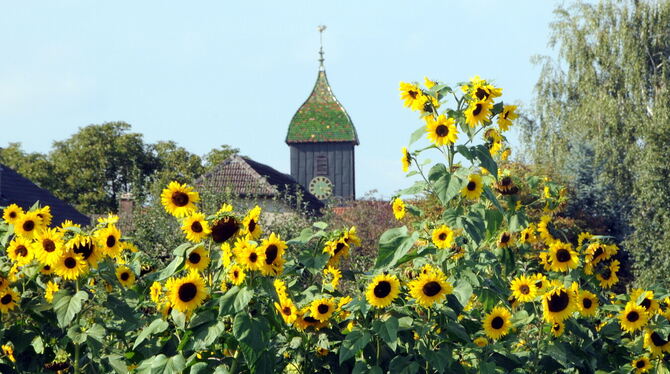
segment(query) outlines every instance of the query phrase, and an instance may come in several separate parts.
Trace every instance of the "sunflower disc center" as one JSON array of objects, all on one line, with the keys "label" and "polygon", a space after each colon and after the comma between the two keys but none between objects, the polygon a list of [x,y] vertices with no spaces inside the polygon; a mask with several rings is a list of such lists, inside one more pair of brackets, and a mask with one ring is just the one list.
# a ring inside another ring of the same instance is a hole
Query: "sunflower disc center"
[{"label": "sunflower disc center", "polygon": [[564,291],[562,290],[558,292],[553,294],[549,297],[548,304],[548,310],[554,313],[558,313],[564,311],[569,306],[570,300],[569,295]]},{"label": "sunflower disc center", "polygon": [[469,181],[469,183],[467,185],[467,189],[470,191],[474,191],[476,188],[476,183],[473,181]]},{"label": "sunflower disc center", "polygon": [[74,258],[70,257],[69,257],[64,260],[64,264],[66,268],[71,269],[75,268],[77,264],[76,260]]},{"label": "sunflower disc center", "polygon": [[634,311],[630,311],[626,316],[626,319],[630,322],[634,322],[638,320],[639,320],[640,317],[638,312]]},{"label": "sunflower disc center", "polygon": [[24,257],[28,255],[28,251],[26,247],[22,245],[18,245],[15,250],[15,254],[20,257]]},{"label": "sunflower disc center", "polygon": [[326,314],[329,310],[329,306],[324,304],[320,304],[317,308],[318,312],[321,314]]},{"label": "sunflower disc center", "polygon": [[27,220],[29,221],[24,222],[22,226],[23,230],[29,232],[27,231],[32,231],[35,227],[35,222],[31,220]]},{"label": "sunflower disc center", "polygon": [[0,300],[0,302],[4,305],[10,304],[13,301],[12,296],[11,294],[5,294]]},{"label": "sunflower disc center", "polygon": [[190,262],[194,264],[198,264],[201,260],[201,256],[200,254],[196,252],[193,252],[189,254],[189,262]]},{"label": "sunflower disc center", "polygon": [[413,90],[409,90],[408,92],[409,96],[413,99],[416,99],[418,95],[418,91]]},{"label": "sunflower disc center", "polygon": [[383,298],[387,297],[390,293],[392,288],[390,283],[387,281],[381,281],[374,287],[373,291],[374,295],[378,298]]},{"label": "sunflower disc center", "polygon": [[278,256],[278,248],[276,245],[272,244],[267,247],[265,252],[266,258],[265,262],[269,265],[273,263]]},{"label": "sunflower disc center", "polygon": [[238,224],[234,218],[230,217],[223,218],[224,219],[217,221],[211,229],[212,233],[212,240],[216,243],[220,243],[224,242],[229,239],[234,235],[235,235],[239,228]]},{"label": "sunflower disc center", "polygon": [[292,314],[291,312],[291,308],[287,306],[282,309],[283,314],[288,315],[286,316],[290,316]]},{"label": "sunflower disc center", "polygon": [[477,104],[476,103],[475,108],[472,113],[475,116],[479,115],[481,112],[483,108],[482,104]]},{"label": "sunflower disc center", "polygon": [[120,277],[122,281],[127,281],[130,277],[129,273],[125,272],[123,272]]},{"label": "sunflower disc center", "polygon": [[51,252],[55,251],[56,247],[55,243],[50,239],[45,239],[42,241],[43,247],[43,249],[47,252]]},{"label": "sunflower disc center", "polygon": [[106,246],[109,248],[111,248],[115,246],[116,244],[116,240],[115,236],[111,235],[109,235],[106,240]]},{"label": "sunflower disc center", "polygon": [[496,330],[502,328],[504,324],[504,321],[502,317],[498,316],[495,316],[491,321],[491,327]]},{"label": "sunflower disc center", "polygon": [[91,255],[93,253],[94,247],[93,243],[87,243],[78,245],[74,248],[74,252],[82,255],[84,260],[87,260]]},{"label": "sunflower disc center", "polygon": [[559,262],[566,262],[570,261],[571,257],[570,252],[566,249],[559,249],[556,254],[556,257]]},{"label": "sunflower disc center", "polygon": [[636,368],[640,369],[645,367],[646,365],[646,363],[642,360],[640,360],[636,362]]},{"label": "sunflower disc center", "polygon": [[188,302],[194,299],[197,294],[197,287],[195,284],[191,283],[184,283],[179,287],[178,292],[179,299],[183,302]]},{"label": "sunflower disc center", "polygon": [[668,343],[668,342],[655,332],[653,332],[650,337],[654,345],[658,347],[663,346]]},{"label": "sunflower disc center", "polygon": [[258,258],[258,255],[254,252],[252,252],[249,256],[249,258],[250,262],[254,263],[257,262]]},{"label": "sunflower disc center", "polygon": [[439,239],[439,240],[443,241],[447,238],[447,234],[445,233],[440,233],[438,237]]},{"label": "sunflower disc center", "polygon": [[530,287],[528,285],[524,284],[525,285],[521,285],[519,288],[520,293],[524,295],[528,295],[530,292]]},{"label": "sunflower disc center", "polygon": [[257,224],[256,223],[254,219],[251,219],[248,224],[248,229],[250,233],[253,233],[255,230]]},{"label": "sunflower disc center", "polygon": [[335,256],[336,255],[343,249],[344,249],[345,245],[344,243],[340,242],[338,242],[334,251]]},{"label": "sunflower disc center", "polygon": [[436,134],[440,137],[444,137],[448,135],[449,134],[449,130],[447,126],[440,124],[442,125],[437,126],[435,130]]},{"label": "sunflower disc center", "polygon": [[200,233],[203,232],[203,228],[200,222],[198,221],[196,221],[191,224],[191,230],[196,233]]},{"label": "sunflower disc center", "polygon": [[647,298],[645,298],[640,304],[640,306],[642,306],[647,310],[649,310],[651,306],[651,300]]},{"label": "sunflower disc center", "polygon": [[422,290],[425,296],[432,297],[440,293],[442,289],[441,285],[437,282],[436,281],[432,281],[427,283],[423,286]]},{"label": "sunflower disc center", "polygon": [[172,194],[171,199],[174,205],[178,206],[176,207],[181,207],[186,206],[189,202],[189,198],[187,194],[183,192],[177,191]]},{"label": "sunflower disc center", "polygon": [[592,300],[588,298],[584,298],[582,301],[582,304],[585,309],[590,309],[593,304]]}]

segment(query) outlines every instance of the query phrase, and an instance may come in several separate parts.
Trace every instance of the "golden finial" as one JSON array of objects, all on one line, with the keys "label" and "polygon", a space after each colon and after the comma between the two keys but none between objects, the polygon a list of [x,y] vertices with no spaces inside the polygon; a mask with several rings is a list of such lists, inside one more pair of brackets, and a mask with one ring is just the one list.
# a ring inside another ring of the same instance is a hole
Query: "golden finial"
[{"label": "golden finial", "polygon": [[319,25],[317,28],[320,34],[320,52],[319,50],[320,58],[319,60],[320,64],[320,70],[324,70],[324,61],[323,42],[323,32],[328,28],[324,25]]}]

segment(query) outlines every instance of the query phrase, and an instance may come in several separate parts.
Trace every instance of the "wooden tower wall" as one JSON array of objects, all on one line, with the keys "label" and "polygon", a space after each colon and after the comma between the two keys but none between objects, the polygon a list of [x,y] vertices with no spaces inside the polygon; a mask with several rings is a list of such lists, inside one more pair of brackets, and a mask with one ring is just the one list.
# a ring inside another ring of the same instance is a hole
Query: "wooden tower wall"
[{"label": "wooden tower wall", "polygon": [[[297,143],[289,144],[291,152],[291,176],[295,178],[298,182],[306,188],[309,188],[309,183],[315,176],[322,175],[327,176],[334,185],[333,196],[338,196],[347,199],[355,199],[355,176],[354,143],[344,142],[329,142],[327,143]],[[324,159],[327,160],[327,171],[323,170]]]}]

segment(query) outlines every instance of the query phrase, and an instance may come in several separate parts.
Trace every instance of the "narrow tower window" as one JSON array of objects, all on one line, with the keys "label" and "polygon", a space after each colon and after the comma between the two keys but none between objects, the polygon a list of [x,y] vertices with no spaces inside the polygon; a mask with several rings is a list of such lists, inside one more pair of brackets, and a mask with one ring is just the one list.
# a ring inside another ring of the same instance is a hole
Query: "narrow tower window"
[{"label": "narrow tower window", "polygon": [[328,174],[328,159],[327,155],[323,154],[318,154],[315,159],[315,168],[316,166],[315,175],[318,176],[327,176]]}]

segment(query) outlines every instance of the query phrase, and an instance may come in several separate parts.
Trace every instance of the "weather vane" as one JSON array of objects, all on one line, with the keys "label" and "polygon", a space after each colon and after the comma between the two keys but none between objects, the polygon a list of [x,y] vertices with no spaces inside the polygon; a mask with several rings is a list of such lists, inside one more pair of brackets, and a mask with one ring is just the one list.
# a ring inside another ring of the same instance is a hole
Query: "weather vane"
[{"label": "weather vane", "polygon": [[320,34],[320,52],[319,50],[320,57],[319,62],[320,60],[320,68],[323,69],[324,58],[323,45],[323,32],[328,28],[324,25],[319,25],[317,28]]}]

